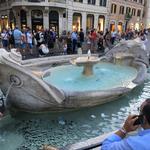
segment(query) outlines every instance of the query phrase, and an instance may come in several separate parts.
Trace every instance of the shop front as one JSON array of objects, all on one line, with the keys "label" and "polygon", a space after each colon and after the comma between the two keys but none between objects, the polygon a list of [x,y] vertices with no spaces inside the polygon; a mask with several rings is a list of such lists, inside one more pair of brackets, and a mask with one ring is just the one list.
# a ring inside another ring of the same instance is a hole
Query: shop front
[{"label": "shop front", "polygon": [[80,30],[82,27],[82,15],[79,13],[74,13],[73,16],[73,26],[72,27],[73,31],[76,30],[76,31],[80,31]]},{"label": "shop front", "polygon": [[94,15],[90,14],[88,14],[87,16],[86,27],[87,32],[88,31],[94,28]]},{"label": "shop front", "polygon": [[0,31],[2,31],[2,29],[7,28],[8,28],[8,16],[6,15],[1,15],[0,22]]},{"label": "shop front", "polygon": [[10,20],[9,25],[11,29],[14,29],[16,24],[16,19],[14,14],[12,10],[10,10],[9,15],[9,22]]},{"label": "shop front", "polygon": [[118,22],[118,24],[117,28],[120,33],[123,32],[123,23],[122,22]]},{"label": "shop front", "polygon": [[43,12],[40,10],[32,10],[31,13],[31,18],[32,26],[32,30],[36,30],[34,31],[39,30],[43,29]]},{"label": "shop front", "polygon": [[20,9],[20,17],[21,29],[23,29],[27,27],[27,20],[26,11],[22,9],[21,11]]},{"label": "shop front", "polygon": [[105,21],[105,16],[100,15],[98,19],[98,31],[103,31],[104,33]]},{"label": "shop front", "polygon": [[111,21],[110,26],[110,31],[114,31],[115,29],[115,22],[113,21]]},{"label": "shop front", "polygon": [[59,13],[56,11],[50,11],[49,14],[49,28],[54,30],[58,35],[59,32]]}]

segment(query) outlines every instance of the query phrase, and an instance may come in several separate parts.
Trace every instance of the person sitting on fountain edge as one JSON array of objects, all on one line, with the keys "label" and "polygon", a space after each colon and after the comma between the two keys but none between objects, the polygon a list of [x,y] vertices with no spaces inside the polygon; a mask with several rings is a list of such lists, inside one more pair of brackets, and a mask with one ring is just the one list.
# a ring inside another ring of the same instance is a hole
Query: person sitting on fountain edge
[{"label": "person sitting on fountain edge", "polygon": [[[101,150],[150,150],[150,141],[149,143],[150,137],[150,99],[148,99],[144,101],[140,107],[140,115],[141,117],[136,116],[138,115],[129,115],[124,124],[122,128],[113,134],[111,135],[103,141]],[[138,127],[142,127],[143,129],[140,131],[139,131],[137,135],[133,136],[129,136],[126,138],[125,138],[128,132],[135,131]]]}]

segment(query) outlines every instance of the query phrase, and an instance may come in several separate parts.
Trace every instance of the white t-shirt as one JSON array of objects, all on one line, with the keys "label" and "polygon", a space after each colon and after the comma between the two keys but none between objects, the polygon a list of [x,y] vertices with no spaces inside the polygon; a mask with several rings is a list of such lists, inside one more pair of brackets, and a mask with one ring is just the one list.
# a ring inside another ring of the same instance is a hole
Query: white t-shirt
[{"label": "white t-shirt", "polygon": [[49,53],[49,49],[43,44],[42,45],[41,43],[40,48],[44,54],[48,54]]},{"label": "white t-shirt", "polygon": [[3,40],[8,40],[8,33],[1,33],[1,36]]}]

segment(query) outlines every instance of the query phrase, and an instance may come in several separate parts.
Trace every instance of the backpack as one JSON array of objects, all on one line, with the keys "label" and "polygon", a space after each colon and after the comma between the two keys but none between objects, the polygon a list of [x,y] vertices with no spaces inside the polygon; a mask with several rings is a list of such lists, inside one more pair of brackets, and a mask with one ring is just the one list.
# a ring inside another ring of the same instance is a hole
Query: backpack
[{"label": "backpack", "polygon": [[36,33],[35,37],[37,41],[41,39],[40,38],[39,33]]},{"label": "backpack", "polygon": [[10,35],[9,33],[10,38],[9,36],[9,40],[10,44],[14,44],[15,42],[13,33]]}]

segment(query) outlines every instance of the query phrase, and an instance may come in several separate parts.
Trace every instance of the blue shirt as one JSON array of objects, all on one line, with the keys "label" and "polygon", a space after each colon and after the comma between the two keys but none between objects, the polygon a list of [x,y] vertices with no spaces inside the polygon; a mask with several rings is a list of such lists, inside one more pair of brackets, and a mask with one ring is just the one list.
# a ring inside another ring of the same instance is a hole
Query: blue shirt
[{"label": "blue shirt", "polygon": [[78,36],[77,38],[77,33],[76,32],[72,32],[71,37],[72,41],[75,40],[77,40]]},{"label": "blue shirt", "polygon": [[101,150],[150,150],[150,129],[146,129],[148,130],[143,130],[139,132],[136,136],[129,136],[128,138],[124,139],[123,139],[119,136],[115,134],[113,134],[106,139],[104,141],[102,144]]},{"label": "blue shirt", "polygon": [[22,33],[20,30],[16,29],[15,29],[13,33],[14,37],[15,43],[21,43],[21,39]]}]

